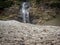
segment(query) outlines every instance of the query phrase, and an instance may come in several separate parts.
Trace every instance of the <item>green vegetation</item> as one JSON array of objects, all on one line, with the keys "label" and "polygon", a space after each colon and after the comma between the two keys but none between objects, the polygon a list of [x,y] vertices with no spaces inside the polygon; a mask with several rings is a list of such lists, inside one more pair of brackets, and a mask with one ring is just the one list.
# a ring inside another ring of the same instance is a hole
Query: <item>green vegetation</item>
[{"label": "green vegetation", "polygon": [[6,8],[10,7],[13,3],[12,1],[8,0],[0,0],[0,10],[2,8]]},{"label": "green vegetation", "polygon": [[[57,4],[60,3],[60,0],[30,0],[28,1],[32,2],[36,4],[40,4],[42,2],[46,2],[53,3],[50,5],[54,6],[59,5]],[[0,0],[0,8],[5,8],[9,7],[13,4],[14,0],[10,1],[12,0]],[[25,0],[15,0],[18,5],[20,3]],[[55,4],[56,4],[56,5],[55,5]]]}]

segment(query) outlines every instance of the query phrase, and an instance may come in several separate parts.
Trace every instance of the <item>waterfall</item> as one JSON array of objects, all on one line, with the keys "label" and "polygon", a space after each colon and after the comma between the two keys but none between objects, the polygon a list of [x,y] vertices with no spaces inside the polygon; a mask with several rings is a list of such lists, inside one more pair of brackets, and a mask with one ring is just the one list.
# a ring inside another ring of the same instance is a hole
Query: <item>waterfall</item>
[{"label": "waterfall", "polygon": [[27,2],[23,2],[22,5],[22,14],[23,22],[25,23],[29,22],[27,23],[31,22],[29,20],[29,3]]}]

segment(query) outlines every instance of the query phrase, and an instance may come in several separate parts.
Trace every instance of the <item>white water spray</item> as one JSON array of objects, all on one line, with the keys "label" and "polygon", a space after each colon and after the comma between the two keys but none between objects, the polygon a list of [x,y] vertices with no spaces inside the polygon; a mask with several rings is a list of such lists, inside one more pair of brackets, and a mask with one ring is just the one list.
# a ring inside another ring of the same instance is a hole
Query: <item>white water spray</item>
[{"label": "white water spray", "polygon": [[27,2],[23,2],[22,5],[22,12],[23,18],[23,22],[25,23],[29,22],[27,23],[31,22],[29,20],[29,3]]}]

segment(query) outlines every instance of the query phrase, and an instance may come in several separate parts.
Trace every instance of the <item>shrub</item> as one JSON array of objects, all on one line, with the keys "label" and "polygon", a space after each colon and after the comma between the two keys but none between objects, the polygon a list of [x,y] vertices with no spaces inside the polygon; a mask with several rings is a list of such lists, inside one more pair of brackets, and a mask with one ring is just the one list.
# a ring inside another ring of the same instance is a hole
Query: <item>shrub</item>
[{"label": "shrub", "polygon": [[10,7],[13,3],[13,1],[5,0],[0,0],[0,9],[3,8],[3,9],[6,8]]}]

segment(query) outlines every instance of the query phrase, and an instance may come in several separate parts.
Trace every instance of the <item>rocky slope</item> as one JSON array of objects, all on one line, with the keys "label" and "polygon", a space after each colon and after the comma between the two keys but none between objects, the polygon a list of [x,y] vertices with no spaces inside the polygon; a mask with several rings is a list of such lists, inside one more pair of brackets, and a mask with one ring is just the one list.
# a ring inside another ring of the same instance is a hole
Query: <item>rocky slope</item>
[{"label": "rocky slope", "polygon": [[35,25],[31,24],[21,23],[17,21],[12,20],[10,21],[0,21],[0,45],[60,45],[60,27],[58,26],[43,26]]}]

